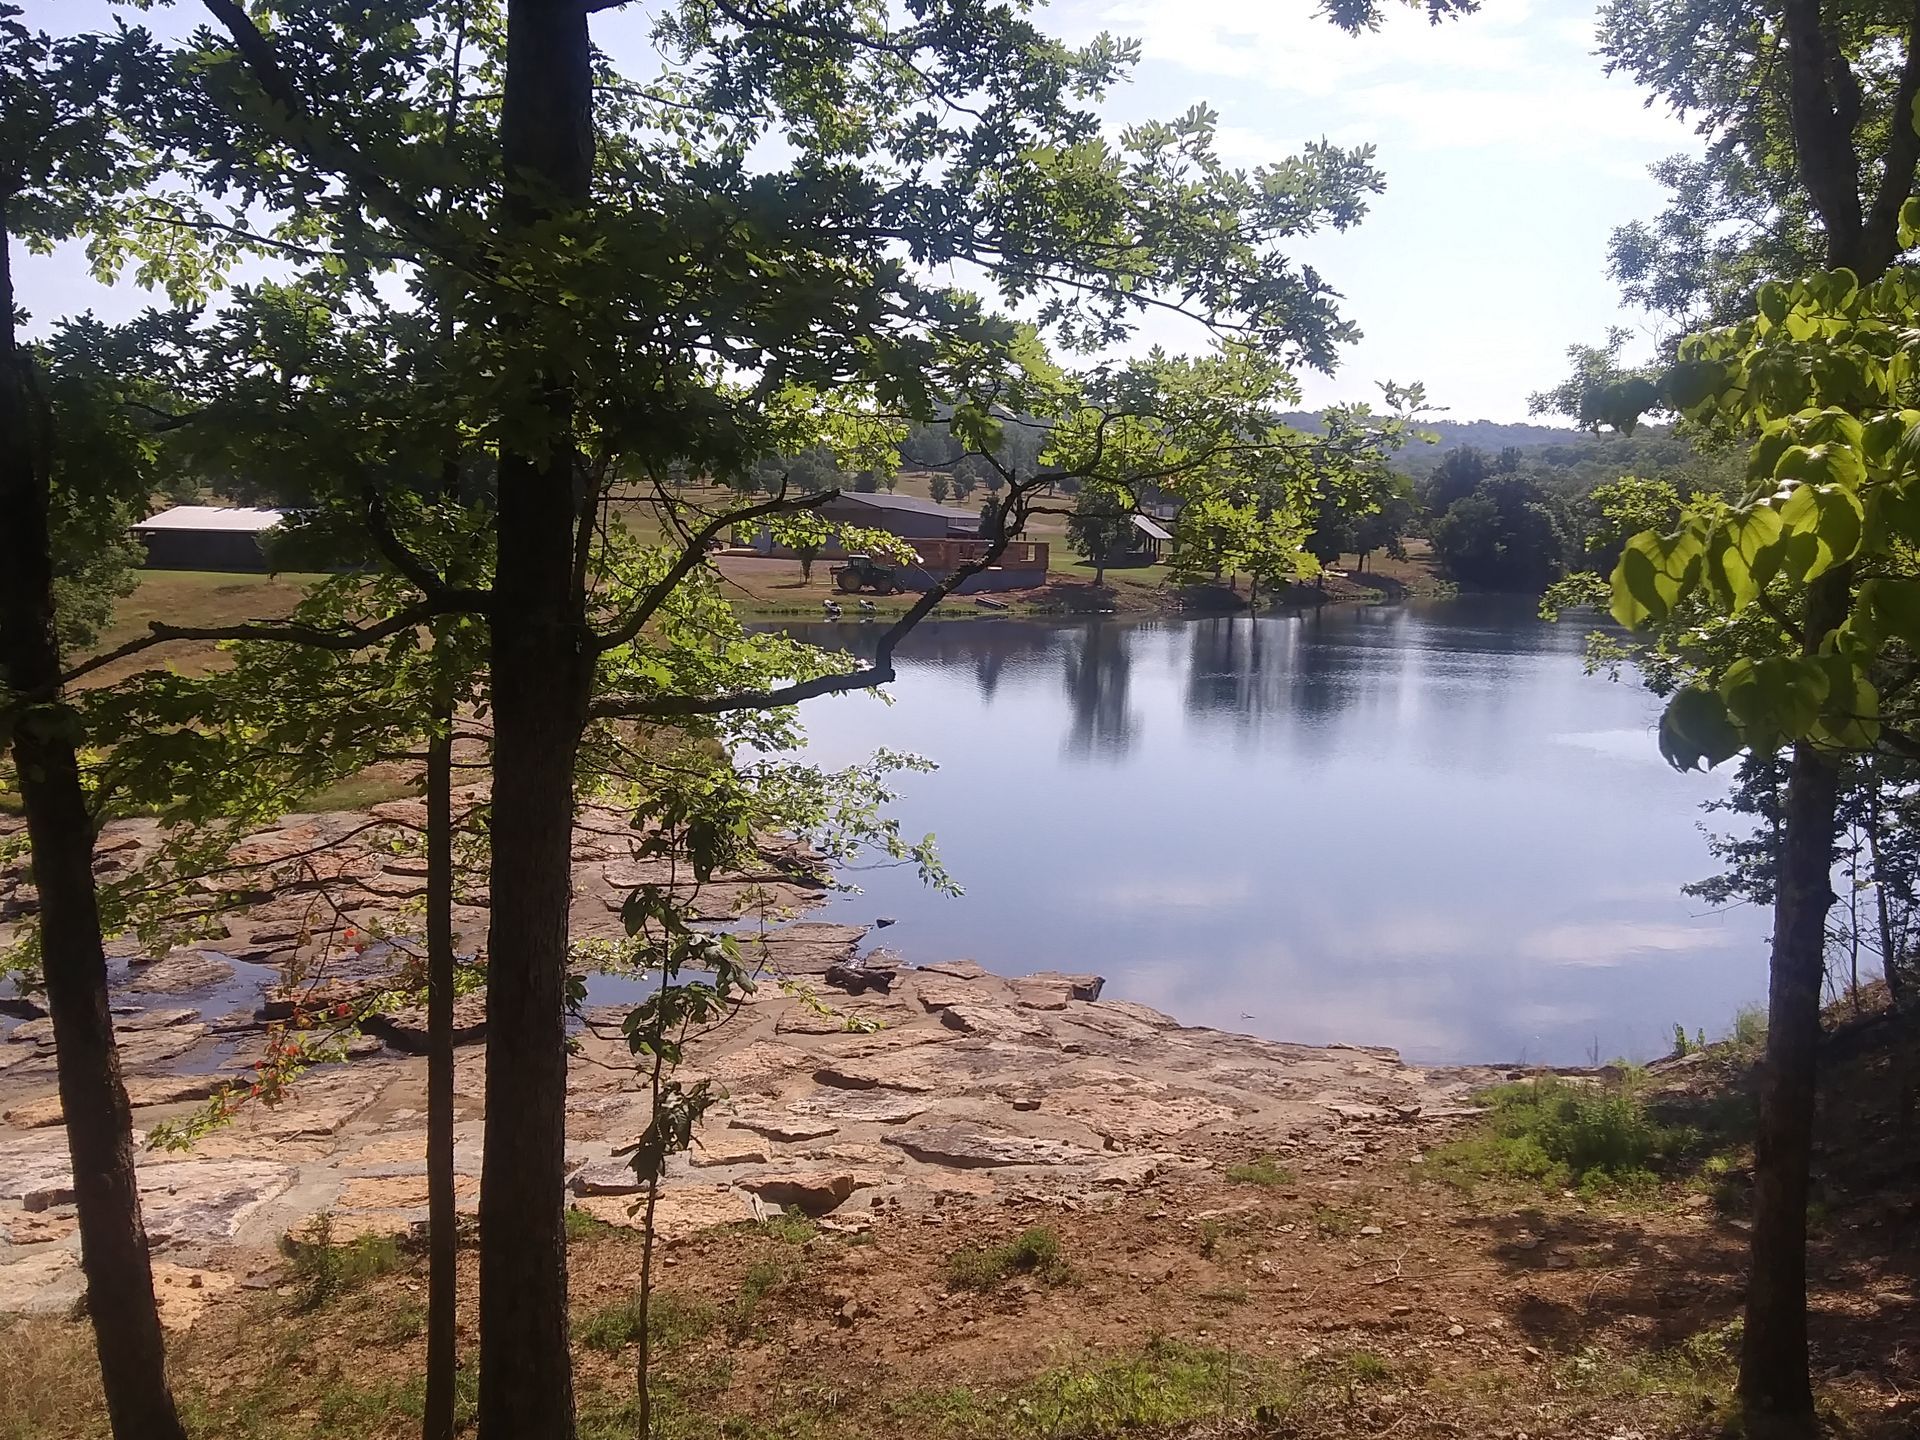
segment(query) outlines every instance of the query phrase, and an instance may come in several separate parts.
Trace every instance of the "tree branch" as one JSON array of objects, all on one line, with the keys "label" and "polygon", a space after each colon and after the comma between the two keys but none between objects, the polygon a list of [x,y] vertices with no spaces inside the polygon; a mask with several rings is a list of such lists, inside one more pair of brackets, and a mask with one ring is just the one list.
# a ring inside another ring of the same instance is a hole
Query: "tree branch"
[{"label": "tree branch", "polygon": [[1784,13],[1789,79],[1789,112],[1799,173],[1826,232],[1829,265],[1860,267],[1862,220],[1858,188],[1859,161],[1855,142],[1838,109],[1832,87],[1831,63],[1847,64],[1822,27],[1819,0],[1785,0]]},{"label": "tree branch", "polygon": [[379,167],[319,119],[289,72],[282,66],[270,40],[255,24],[238,0],[202,0],[204,7],[227,29],[244,64],[268,99],[285,112],[290,124],[290,138],[318,167],[348,177],[373,201],[387,220],[431,252],[458,266],[479,270],[490,268],[448,246],[446,235],[427,213],[412,204],[393,187]]},{"label": "tree branch", "polygon": [[[493,600],[488,592],[443,587],[439,594],[373,624],[333,630],[291,622],[255,621],[220,627],[186,627],[151,621],[147,634],[83,662],[67,671],[59,680],[59,687],[158,645],[178,641],[257,641],[289,643],[338,652],[360,649],[400,633],[437,616],[457,613],[486,614]],[[58,685],[45,694],[28,693],[18,698],[29,704],[51,698]]]},{"label": "tree branch", "polygon": [[658,610],[674,589],[705,557],[707,546],[730,525],[784,511],[816,508],[841,494],[837,489],[789,500],[784,482],[780,492],[771,500],[717,516],[687,539],[675,564],[650,588],[631,612],[610,630],[592,641],[597,653],[604,653],[630,643]]},{"label": "tree branch", "polygon": [[1038,489],[1038,480],[1015,484],[1009,493],[1000,534],[980,556],[953,570],[948,577],[927,591],[881,636],[873,663],[841,674],[822,676],[780,687],[715,696],[670,695],[641,698],[607,697],[590,705],[589,714],[595,718],[670,719],[779,708],[822,696],[872,688],[896,679],[892,656],[897,645],[941,602],[972,577],[988,569],[1001,557],[1015,532],[1023,525],[1028,512],[1022,503],[1028,491]]},{"label": "tree branch", "polygon": [[377,549],[393,568],[417,587],[430,599],[445,594],[448,588],[446,581],[401,540],[393,528],[383,495],[369,481],[364,488],[367,527]]},{"label": "tree branch", "polygon": [[1869,268],[1876,273],[1885,269],[1899,252],[1898,234],[1900,209],[1913,190],[1916,166],[1920,164],[1920,132],[1915,123],[1915,100],[1920,97],[1920,0],[1913,0],[1909,13],[1906,51],[1889,118],[1890,132],[1886,148],[1881,179],[1870,208],[1861,247]]}]

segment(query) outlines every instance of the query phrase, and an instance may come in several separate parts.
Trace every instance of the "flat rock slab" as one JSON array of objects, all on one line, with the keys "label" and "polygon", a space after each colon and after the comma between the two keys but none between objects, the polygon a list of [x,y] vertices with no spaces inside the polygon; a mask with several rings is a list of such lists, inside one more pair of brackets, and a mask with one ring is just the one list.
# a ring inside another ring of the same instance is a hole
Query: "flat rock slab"
[{"label": "flat rock slab", "polygon": [[124,1014],[115,1013],[115,1032],[121,1035],[167,1029],[193,1024],[200,1019],[200,1011],[190,1007],[169,1007],[135,1010]]},{"label": "flat rock slab", "polygon": [[184,994],[221,985],[232,979],[235,973],[233,965],[221,956],[197,950],[183,950],[171,953],[165,958],[150,965],[140,967],[126,988],[134,993]]},{"label": "flat rock slab", "polygon": [[[130,1105],[135,1109],[205,1099],[235,1083],[230,1078],[216,1075],[144,1077],[129,1080],[126,1085]],[[6,1110],[4,1118],[8,1124],[25,1129],[40,1128],[64,1123],[64,1111],[58,1094]]]},{"label": "flat rock slab", "polygon": [[940,1087],[937,1076],[924,1066],[884,1058],[877,1060],[851,1060],[815,1069],[814,1080],[821,1085],[852,1090],[893,1089],[914,1093],[929,1093]]},{"label": "flat rock slab", "polygon": [[825,975],[831,967],[852,962],[859,944],[867,932],[866,927],[806,921],[789,924],[750,944],[742,944],[743,951],[761,954],[770,969],[785,975]]},{"label": "flat rock slab", "polygon": [[689,1153],[689,1162],[696,1167],[718,1167],[767,1163],[770,1157],[767,1147],[722,1136],[709,1141],[705,1139],[697,1141]]},{"label": "flat rock slab", "polygon": [[203,1024],[174,1024],[163,1028],[137,1030],[118,1036],[118,1046],[123,1065],[130,1067],[150,1065],[175,1058],[196,1047],[211,1034],[209,1027]]},{"label": "flat rock slab", "polygon": [[638,1194],[646,1187],[630,1165],[621,1159],[609,1159],[584,1166],[572,1176],[570,1187],[577,1196],[618,1196]]},{"label": "flat rock slab", "polygon": [[898,1124],[916,1118],[932,1107],[933,1101],[910,1093],[876,1090],[865,1091],[827,1091],[794,1101],[790,1107],[792,1113],[846,1123]]},{"label": "flat rock slab", "polygon": [[85,1286],[76,1250],[62,1248],[42,1249],[0,1265],[0,1311],[33,1314],[61,1314],[70,1312],[84,1292]]},{"label": "flat rock slab", "polygon": [[743,1114],[731,1117],[728,1122],[730,1128],[750,1131],[776,1141],[790,1143],[822,1138],[836,1133],[838,1127],[834,1122],[803,1116],[783,1116],[752,1114]]},{"label": "flat rock slab", "polygon": [[1105,983],[1104,977],[1090,973],[1066,973],[1054,971],[1043,971],[1019,978],[1013,982],[1017,986],[1026,983],[1065,988],[1070,999],[1091,1002],[1099,999]]},{"label": "flat rock slab", "polygon": [[[747,1194],[730,1186],[683,1186],[666,1188],[657,1199],[654,1215],[655,1235],[670,1241],[718,1226],[746,1222],[755,1218]],[[573,1202],[575,1208],[606,1223],[637,1229],[644,1225],[645,1215],[633,1196],[583,1196]]]},{"label": "flat rock slab", "polygon": [[847,1199],[856,1187],[855,1177],[849,1172],[815,1172],[783,1173],[742,1179],[739,1184],[764,1200],[815,1217],[829,1213]]},{"label": "flat rock slab", "polygon": [[[1003,1006],[988,1004],[955,1003],[938,1011],[941,1024],[965,1034],[1000,1040],[1023,1042],[1043,1042],[1052,1040],[1054,1032],[1044,1023]],[[1059,1008],[1064,1008],[1066,1003],[1063,999]]]},{"label": "flat rock slab", "polygon": [[1102,1153],[1063,1141],[1002,1133],[959,1126],[929,1126],[885,1135],[882,1142],[896,1146],[912,1158],[930,1164],[963,1169],[996,1167],[1083,1164],[1104,1160]]},{"label": "flat rock slab", "polygon": [[973,1005],[1008,1004],[1014,997],[1004,981],[989,977],[982,979],[957,979],[935,974],[922,974],[914,976],[913,995],[926,1012],[935,1013],[955,1005]]},{"label": "flat rock slab", "polygon": [[[363,1029],[397,1049],[410,1054],[425,1054],[429,1045],[429,1019],[426,1005],[415,1005],[367,1014],[360,1022]],[[486,994],[482,989],[459,997],[453,1005],[453,1043],[457,1046],[476,1043],[486,1038]]]},{"label": "flat rock slab", "polygon": [[[343,1211],[362,1210],[413,1209],[429,1205],[429,1178],[422,1174],[359,1177],[347,1180],[334,1201]],[[453,1180],[456,1201],[478,1197],[478,1180],[471,1175],[456,1174]]]},{"label": "flat rock slab", "polygon": [[986,977],[991,973],[972,959],[955,959],[930,963],[917,967],[919,973],[937,975],[966,980],[978,980]]}]

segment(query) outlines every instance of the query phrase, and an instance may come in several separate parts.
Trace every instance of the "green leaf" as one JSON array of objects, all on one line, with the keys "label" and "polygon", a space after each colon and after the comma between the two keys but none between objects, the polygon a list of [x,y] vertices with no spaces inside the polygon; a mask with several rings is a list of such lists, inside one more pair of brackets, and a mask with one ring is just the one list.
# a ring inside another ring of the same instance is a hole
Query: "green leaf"
[{"label": "green leaf", "polygon": [[1846,486],[1805,484],[1795,487],[1778,510],[1787,537],[1782,552],[1781,568],[1795,579],[1808,582],[1857,554],[1864,533],[1865,515],[1859,498]]},{"label": "green leaf", "polygon": [[1776,282],[1769,282],[1762,285],[1757,292],[1756,303],[1758,312],[1773,324],[1778,324],[1784,320],[1790,308],[1790,303],[1785,288]]},{"label": "green leaf", "polygon": [[1632,536],[1626,543],[1612,576],[1613,600],[1610,608],[1615,620],[1632,630],[1663,621],[1677,602],[1698,580],[1704,545],[1698,532],[1690,528],[1663,537],[1649,531]]},{"label": "green leaf", "polygon": [[1719,694],[1754,749],[1772,749],[1783,739],[1796,739],[1808,733],[1816,723],[1829,688],[1829,678],[1818,662],[1804,657],[1774,656],[1755,660],[1743,657],[1730,665],[1720,681]]},{"label": "green leaf", "polygon": [[1843,654],[1829,654],[1820,659],[1829,682],[1827,704],[1810,731],[1813,738],[1827,744],[1853,750],[1863,750],[1872,746],[1879,735],[1879,703],[1876,689],[1860,667]]},{"label": "green leaf", "polygon": [[1920,580],[1894,579],[1872,579],[1861,585],[1856,601],[1854,630],[1868,643],[1877,644],[1890,639],[1898,639],[1920,648]]},{"label": "green leaf", "polygon": [[1746,744],[1720,695],[1709,689],[1693,685],[1678,692],[1669,703],[1661,719],[1659,741],[1662,753],[1676,769],[1710,768],[1740,752]]},{"label": "green leaf", "polygon": [[[1911,198],[1903,203],[1899,217],[1898,241],[1903,250],[1920,242],[1920,198]],[[1920,95],[1916,95],[1913,116],[1916,129],[1920,131]]]},{"label": "green leaf", "polygon": [[1675,410],[1692,411],[1718,396],[1725,387],[1729,377],[1729,367],[1722,362],[1696,359],[1680,361],[1663,376],[1666,399]]},{"label": "green leaf", "polygon": [[1776,574],[1782,555],[1783,524],[1779,512],[1764,504],[1729,513],[1715,530],[1709,546],[1708,572],[1720,594],[1736,615],[1744,609]]},{"label": "green leaf", "polygon": [[[1851,444],[1820,443],[1813,445],[1792,445],[1781,454],[1774,468],[1774,478],[1781,481],[1796,480],[1812,485],[1858,485],[1865,477],[1864,465],[1858,452]],[[1860,428],[1857,422],[1852,422],[1856,438]]]}]

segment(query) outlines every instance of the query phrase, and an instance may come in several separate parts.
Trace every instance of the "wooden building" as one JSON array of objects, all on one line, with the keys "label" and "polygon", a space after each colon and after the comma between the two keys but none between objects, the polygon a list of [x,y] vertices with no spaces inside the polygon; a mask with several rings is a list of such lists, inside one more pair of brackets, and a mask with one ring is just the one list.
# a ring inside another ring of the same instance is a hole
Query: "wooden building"
[{"label": "wooden building", "polygon": [[167,508],[130,528],[145,546],[147,569],[265,572],[270,568],[262,543],[266,533],[282,522],[285,513],[275,509],[190,505]]}]

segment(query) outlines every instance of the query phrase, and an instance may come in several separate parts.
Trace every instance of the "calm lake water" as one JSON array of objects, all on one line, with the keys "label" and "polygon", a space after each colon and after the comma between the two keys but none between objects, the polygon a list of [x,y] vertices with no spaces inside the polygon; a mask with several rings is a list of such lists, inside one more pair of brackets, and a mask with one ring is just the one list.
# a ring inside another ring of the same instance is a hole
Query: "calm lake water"
[{"label": "calm lake water", "polygon": [[[967,956],[996,971],[1095,971],[1108,977],[1107,997],[1142,1001],[1186,1020],[1296,1041],[1391,1044],[1412,1060],[1582,1063],[1592,1054],[1649,1058],[1667,1050],[1674,1022],[1721,1032],[1739,1006],[1764,998],[1768,915],[1748,907],[1715,912],[1678,888],[1713,871],[1698,808],[1725,780],[1671,772],[1654,747],[1655,701],[1636,686],[1582,673],[1583,626],[1541,624],[1525,603],[1479,598],[1260,618],[1050,623],[987,618],[924,625],[902,650],[891,708],[868,696],[835,697],[805,707],[812,759],[847,764],[884,745],[939,761],[937,773],[905,776],[899,813],[909,834],[934,831],[965,898],[934,895],[906,868],[852,872],[864,894],[836,897],[825,919],[898,921],[873,938],[916,962]],[[806,638],[856,651],[872,646],[874,626],[791,626]]]}]

